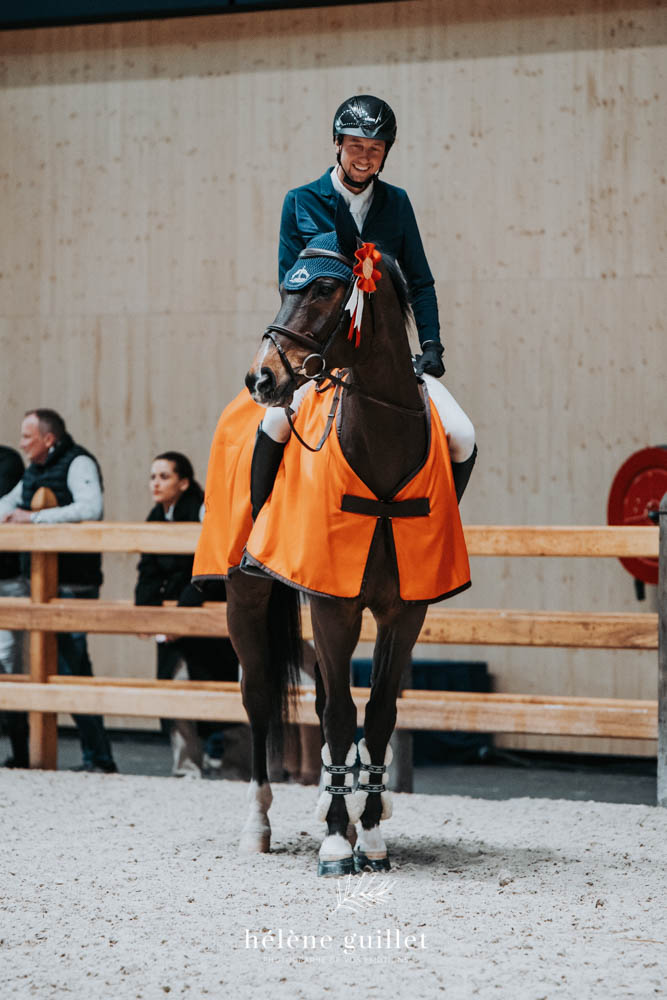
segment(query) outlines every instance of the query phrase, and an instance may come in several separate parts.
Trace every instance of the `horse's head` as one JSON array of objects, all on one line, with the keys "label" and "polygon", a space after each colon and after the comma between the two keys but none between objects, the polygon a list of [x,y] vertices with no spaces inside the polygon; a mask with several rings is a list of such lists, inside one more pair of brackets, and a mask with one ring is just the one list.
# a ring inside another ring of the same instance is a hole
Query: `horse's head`
[{"label": "horse's head", "polygon": [[315,238],[307,246],[285,277],[281,291],[281,306],[275,319],[266,330],[259,348],[245,379],[247,387],[256,401],[265,405],[287,405],[295,389],[309,379],[318,377],[326,369],[350,366],[355,362],[355,347],[345,338],[350,322],[350,313],[344,309],[355,282],[351,267],[358,262],[341,251],[337,235],[332,232]]}]

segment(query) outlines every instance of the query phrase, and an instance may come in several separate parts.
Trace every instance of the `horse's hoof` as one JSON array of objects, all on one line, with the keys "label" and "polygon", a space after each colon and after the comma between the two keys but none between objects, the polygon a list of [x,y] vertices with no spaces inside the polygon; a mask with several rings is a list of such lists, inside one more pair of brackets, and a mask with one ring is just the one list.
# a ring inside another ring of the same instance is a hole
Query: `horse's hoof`
[{"label": "horse's hoof", "polygon": [[238,853],[242,855],[246,855],[270,852],[270,832],[258,834],[257,833],[242,835],[239,845]]},{"label": "horse's hoof", "polygon": [[355,865],[352,856],[332,860],[318,860],[318,876],[340,876],[355,873]]},{"label": "horse's hoof", "polygon": [[390,870],[391,866],[388,857],[374,858],[359,850],[355,850],[353,856],[355,873],[368,872],[385,872]]}]

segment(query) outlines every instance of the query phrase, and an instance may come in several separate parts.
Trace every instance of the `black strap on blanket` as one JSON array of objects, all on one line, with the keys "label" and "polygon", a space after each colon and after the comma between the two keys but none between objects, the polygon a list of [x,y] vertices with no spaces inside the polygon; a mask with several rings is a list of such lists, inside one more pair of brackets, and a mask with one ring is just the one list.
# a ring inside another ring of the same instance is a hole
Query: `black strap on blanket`
[{"label": "black strap on blanket", "polygon": [[416,498],[399,501],[382,501],[348,494],[344,494],[342,499],[341,510],[345,512],[385,518],[420,517],[429,515],[430,511],[429,497]]}]

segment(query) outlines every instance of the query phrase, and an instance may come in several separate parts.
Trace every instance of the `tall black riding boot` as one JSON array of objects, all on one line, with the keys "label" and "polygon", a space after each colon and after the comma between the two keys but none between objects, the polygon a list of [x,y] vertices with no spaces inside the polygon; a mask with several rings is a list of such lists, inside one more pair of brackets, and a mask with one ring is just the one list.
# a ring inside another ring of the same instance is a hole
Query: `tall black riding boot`
[{"label": "tall black riding boot", "polygon": [[252,516],[254,521],[272,491],[275,480],[283,455],[286,442],[280,443],[275,441],[259,427],[257,432],[251,465],[251,494]]},{"label": "tall black riding boot", "polygon": [[457,502],[460,502],[468,483],[477,455],[477,446],[475,445],[472,454],[467,460],[459,463],[452,462],[452,469]]}]

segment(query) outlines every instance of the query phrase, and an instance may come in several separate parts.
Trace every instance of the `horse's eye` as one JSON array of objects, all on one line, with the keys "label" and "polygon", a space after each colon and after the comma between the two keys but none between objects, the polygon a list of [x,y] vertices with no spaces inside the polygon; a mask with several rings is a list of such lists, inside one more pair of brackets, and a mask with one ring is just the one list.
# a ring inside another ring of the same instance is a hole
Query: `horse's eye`
[{"label": "horse's eye", "polygon": [[316,296],[326,298],[331,296],[336,289],[337,283],[331,280],[320,279],[315,284],[315,289],[314,289]]}]

